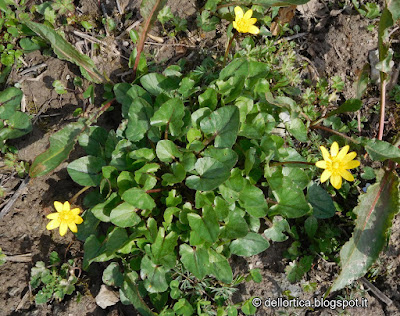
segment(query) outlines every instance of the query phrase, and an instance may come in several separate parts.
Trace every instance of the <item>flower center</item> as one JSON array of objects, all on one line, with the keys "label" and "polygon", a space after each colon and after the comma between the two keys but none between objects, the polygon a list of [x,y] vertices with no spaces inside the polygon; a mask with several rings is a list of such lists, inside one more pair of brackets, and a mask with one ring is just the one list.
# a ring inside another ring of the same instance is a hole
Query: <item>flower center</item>
[{"label": "flower center", "polygon": [[247,32],[247,31],[249,27],[249,25],[248,20],[246,20],[242,18],[243,19],[240,19],[237,23],[238,29],[242,32]]},{"label": "flower center", "polygon": [[69,212],[65,211],[64,211],[60,213],[60,220],[63,221],[67,221],[71,220],[71,216]]},{"label": "flower center", "polygon": [[332,169],[338,169],[340,167],[340,163],[338,162],[333,162],[332,165]]}]

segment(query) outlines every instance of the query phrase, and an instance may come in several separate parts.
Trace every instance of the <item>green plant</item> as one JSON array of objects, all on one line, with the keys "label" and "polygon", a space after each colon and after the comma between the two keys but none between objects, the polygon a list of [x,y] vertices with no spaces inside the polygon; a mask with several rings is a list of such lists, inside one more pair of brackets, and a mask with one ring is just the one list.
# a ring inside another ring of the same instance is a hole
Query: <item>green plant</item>
[{"label": "green plant", "polygon": [[[84,198],[84,222],[79,226],[77,237],[84,242],[84,269],[89,269],[92,262],[110,262],[103,275],[104,283],[119,288],[122,303],[134,305],[141,315],[154,315],[154,309],[162,315],[223,314],[236,315],[239,307],[247,315],[255,312],[250,300],[234,306],[230,299],[236,285],[246,276],[234,276],[228,260],[233,255],[247,257],[266,251],[272,242],[281,242],[292,237],[292,243],[285,254],[292,262],[286,269],[289,280],[295,282],[311,269],[315,256],[333,260],[340,247],[342,271],[331,289],[339,290],[364,274],[376,259],[383,246],[393,217],[398,211],[398,177],[394,170],[395,163],[400,163],[400,148],[382,140],[383,122],[380,128],[378,140],[352,136],[356,125],[346,114],[361,110],[366,83],[361,79],[357,89],[357,98],[339,102],[337,96],[344,87],[341,78],[333,77],[331,82],[321,78],[316,85],[303,81],[292,44],[265,37],[262,42],[247,38],[242,41],[227,66],[229,48],[223,63],[208,60],[192,71],[183,68],[183,62],[169,67],[161,73],[149,72],[142,52],[147,33],[165,1],[142,1],[141,11],[144,21],[140,35],[130,32],[131,38],[137,45],[129,61],[136,75],[133,83],[119,83],[108,89],[105,99],[110,100],[112,91],[121,109],[121,121],[118,128],[109,130],[93,125],[99,115],[109,108],[114,99],[106,103],[94,114],[69,125],[51,137],[50,148],[35,159],[30,171],[31,177],[41,176],[51,171],[66,159],[77,141],[87,155],[70,163],[67,168],[70,177],[78,184],[92,189]],[[319,146],[335,144],[349,145],[360,153],[367,152],[370,160],[388,163],[376,170],[375,183],[362,195],[359,181],[341,183],[335,182],[335,189],[327,183],[321,184],[315,164],[320,159]],[[80,66],[85,79],[105,83],[91,60],[80,54],[49,26],[29,21],[24,21],[32,30],[49,40],[57,55]],[[380,23],[380,66],[383,92],[391,58],[385,31],[400,17],[390,1],[383,11]],[[222,17],[233,22],[232,5],[218,1],[208,1],[196,20],[204,30],[212,30]],[[337,223],[357,226],[353,235],[344,247]],[[268,1],[253,11],[258,14],[272,3]],[[289,1],[298,5],[307,1]],[[271,10],[270,22],[277,10]],[[259,34],[265,34],[261,25]],[[93,96],[89,88],[87,97]]]},{"label": "green plant", "polygon": [[18,138],[28,133],[32,130],[32,126],[29,115],[24,112],[20,112],[20,105],[23,95],[22,90],[12,87],[10,87],[0,92],[0,152],[5,153],[7,149],[6,141],[9,139],[13,139]]},{"label": "green plant", "polygon": [[75,268],[74,261],[71,259],[64,263],[60,267],[61,261],[57,252],[53,251],[49,257],[50,266],[46,267],[45,263],[41,261],[36,262],[35,267],[32,266],[30,284],[33,290],[37,290],[35,297],[36,304],[43,304],[57,298],[58,301],[62,301],[66,295],[71,295],[75,290],[75,286],[78,280],[74,273],[75,273]]}]

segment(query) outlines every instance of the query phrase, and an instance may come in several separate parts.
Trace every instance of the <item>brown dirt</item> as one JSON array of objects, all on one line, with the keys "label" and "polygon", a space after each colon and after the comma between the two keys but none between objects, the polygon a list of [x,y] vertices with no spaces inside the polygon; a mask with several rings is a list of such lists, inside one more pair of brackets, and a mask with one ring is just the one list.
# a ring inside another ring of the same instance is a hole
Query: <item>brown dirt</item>
[{"label": "brown dirt", "polygon": [[[0,222],[0,246],[7,255],[32,253],[32,261],[28,263],[8,262],[0,267],[2,285],[0,289],[0,315],[66,315],[135,315],[134,310],[118,304],[103,311],[93,300],[100,287],[101,265],[82,275],[83,284],[80,288],[82,299],[78,304],[75,295],[60,303],[56,302],[42,306],[35,306],[29,293],[30,268],[39,260],[47,261],[51,251],[55,250],[67,260],[72,258],[79,264],[83,256],[81,243],[72,240],[71,235],[62,238],[55,232],[50,232],[45,229],[48,220],[44,217],[52,211],[53,200],[65,201],[69,199],[81,188],[72,182],[65,169],[66,162],[47,176],[31,180],[29,184],[12,209]],[[342,96],[346,98],[354,97],[353,85],[359,71],[368,61],[368,51],[376,47],[376,38],[365,28],[370,22],[356,15],[352,15],[345,11],[339,13],[330,11],[325,3],[313,0],[298,10],[298,22],[309,35],[299,40],[300,52],[311,60],[322,78],[338,75],[345,81],[346,88]],[[51,85],[54,80],[60,80],[70,88],[73,77],[80,74],[76,66],[36,52],[25,57],[25,61],[31,66],[45,62],[48,66],[32,76],[40,80],[24,80],[21,85],[29,112],[42,114],[30,134],[14,142],[19,151],[19,158],[29,162],[46,149],[50,135],[73,119],[72,113],[76,107],[87,107],[78,94],[70,92],[61,96],[57,95]],[[317,261],[312,270],[299,283],[289,284],[283,271],[287,263],[283,257],[283,252],[291,243],[274,243],[265,253],[246,259],[232,257],[233,272],[242,274],[252,268],[260,268],[264,279],[259,285],[252,282],[241,285],[233,298],[236,303],[257,295],[262,299],[279,297],[288,289],[293,296],[304,299],[322,296],[338,272],[338,268],[321,260]],[[362,292],[368,300],[369,309],[347,309],[348,315],[400,315],[400,217],[396,216],[389,245],[379,260],[379,276],[373,284],[394,302],[390,307],[380,301],[366,288]],[[122,53],[125,59],[105,50],[93,60],[112,79],[121,80],[120,74],[127,71],[127,60],[130,50],[120,50],[123,40],[116,40],[111,34],[106,43]],[[180,37],[188,46],[199,45],[205,49],[218,44],[215,50],[223,49],[224,41],[215,31],[204,35],[194,29],[188,38]],[[157,60],[162,62],[185,56],[195,62],[198,51],[191,49],[181,52],[174,46],[165,45],[160,47],[147,47],[148,51],[158,50]],[[319,309],[311,313],[304,310],[276,310],[259,308],[257,315],[276,315],[282,312],[292,315],[340,315],[340,310]],[[180,3],[170,0],[172,10],[188,20],[196,13],[195,1],[187,1],[184,8]],[[5,186],[11,195],[18,188],[19,180],[10,172],[2,172],[0,180],[7,179]],[[102,13],[95,0],[80,2],[83,14],[97,16]],[[313,293],[305,293],[300,286],[306,281],[317,282],[317,290]],[[126,10],[137,10],[137,1],[119,1]],[[14,71],[9,80],[14,83],[24,78]],[[117,14],[111,2],[105,8],[109,15]],[[166,38],[165,44],[174,44],[177,39]],[[161,30],[156,28],[153,35],[160,36]],[[74,152],[71,159],[78,156],[80,152]],[[111,124],[104,118],[103,124]]]}]

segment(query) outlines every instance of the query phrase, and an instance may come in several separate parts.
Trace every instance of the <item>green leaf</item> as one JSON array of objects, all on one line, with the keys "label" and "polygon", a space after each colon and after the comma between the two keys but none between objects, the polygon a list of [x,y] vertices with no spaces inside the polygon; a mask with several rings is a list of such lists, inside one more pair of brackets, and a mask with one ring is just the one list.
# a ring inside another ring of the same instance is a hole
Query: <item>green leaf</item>
[{"label": "green leaf", "polygon": [[175,303],[173,309],[176,314],[176,315],[180,315],[187,316],[193,315],[194,311],[194,310],[191,304],[184,298],[180,298],[179,301]]},{"label": "green leaf", "polygon": [[175,248],[177,244],[178,237],[179,237],[177,233],[171,232],[166,236],[164,228],[160,227],[156,238],[154,242],[151,246],[151,250],[153,255],[153,259],[155,263],[159,265],[163,265],[167,268],[172,268],[176,266],[176,261]]},{"label": "green leaf", "polygon": [[251,184],[247,182],[245,187],[240,191],[239,198],[239,203],[246,211],[248,213],[252,216],[258,218],[264,217],[268,211],[268,205],[262,190]]},{"label": "green leaf", "polygon": [[84,149],[87,154],[92,156],[101,157],[105,156],[104,145],[107,139],[108,132],[104,128],[97,126],[91,126],[88,131],[84,133],[80,136],[78,140],[80,146]]},{"label": "green leaf", "polygon": [[283,233],[284,232],[290,232],[290,227],[286,219],[278,218],[276,215],[273,219],[273,226],[265,230],[264,233],[265,237],[275,242],[282,242],[288,239],[288,236]]},{"label": "green leaf", "polygon": [[98,204],[93,207],[91,211],[96,218],[104,222],[110,222],[110,214],[113,209],[121,202],[121,200],[117,193],[113,192],[108,198],[105,202],[101,203]]},{"label": "green leaf", "polygon": [[286,127],[290,134],[291,133],[298,141],[303,142],[307,142],[308,140],[307,133],[307,129],[305,125],[301,119],[299,118],[295,118],[287,123],[286,122]]},{"label": "green leaf", "polygon": [[140,209],[141,210],[152,210],[156,205],[153,199],[144,190],[137,188],[131,188],[123,193],[122,198],[122,199],[130,204],[136,208]]},{"label": "green leaf", "polygon": [[151,261],[147,255],[142,258],[141,265],[140,275],[144,282],[145,289],[150,293],[158,293],[166,291],[168,288],[168,284],[166,280],[166,274],[167,270],[162,266],[157,265]]},{"label": "green leaf", "polygon": [[120,287],[123,285],[124,278],[121,272],[120,273],[119,264],[116,262],[111,262],[103,272],[102,279],[103,283],[104,283],[109,286],[113,286]]},{"label": "green leaf", "polygon": [[282,187],[273,191],[273,193],[279,204],[271,206],[270,210],[272,214],[280,214],[286,217],[291,218],[296,218],[301,217],[307,214],[311,209],[305,198],[303,191],[301,189],[294,187],[295,188],[287,187]]},{"label": "green leaf", "polygon": [[0,140],[13,139],[18,138],[28,133],[32,130],[32,125],[29,117],[26,113],[18,111],[17,111],[9,118],[8,122],[8,126],[5,128],[0,129]]},{"label": "green leaf", "polygon": [[169,92],[169,91],[177,88],[179,84],[179,82],[170,77],[165,77],[164,75],[156,73],[150,73],[141,77],[140,80],[141,85],[151,94],[155,96],[157,96],[162,93],[165,92]]},{"label": "green leaf", "polygon": [[59,131],[54,134],[50,137],[50,147],[43,153],[36,157],[30,169],[30,176],[32,178],[44,175],[55,169],[59,165],[67,158],[69,154],[73,149],[79,135],[84,131],[85,127],[84,123],[80,122],[74,122],[76,123],[71,123]]},{"label": "green leaf", "polygon": [[319,219],[324,219],[329,218],[334,216],[336,211],[333,201],[330,195],[321,187],[314,183],[314,184],[309,187],[307,193],[307,198],[308,202],[312,205],[313,209],[313,216]]},{"label": "green leaf", "polygon": [[68,61],[73,63],[79,66],[81,70],[84,77],[89,80],[98,83],[105,82],[104,78],[96,68],[93,61],[87,56],[80,53],[69,43],[53,29],[46,25],[27,20],[24,20],[23,23],[27,25],[30,29],[41,37],[48,41],[51,45],[55,53],[59,59]]},{"label": "green leaf", "polygon": [[156,153],[158,158],[163,162],[171,162],[177,158],[182,159],[182,154],[179,150],[177,146],[170,140],[160,140],[157,144],[156,149]]},{"label": "green leaf", "polygon": [[247,257],[258,254],[269,248],[270,245],[268,241],[259,234],[253,232],[249,232],[245,237],[238,239],[234,240],[230,245],[230,249],[232,253],[241,256]]},{"label": "green leaf", "polygon": [[128,111],[128,122],[127,127],[125,132],[127,139],[133,142],[136,142],[144,138],[145,134],[149,130],[150,126],[150,119],[153,114],[153,110],[151,106],[145,99],[139,97],[134,99],[131,104]]},{"label": "green leaf", "polygon": [[105,250],[107,255],[111,255],[118,251],[128,240],[128,236],[126,231],[124,228],[116,227],[108,234],[106,239]]},{"label": "green leaf", "polygon": [[233,150],[229,148],[214,148],[210,147],[205,150],[203,154],[204,157],[210,157],[222,163],[226,166],[227,169],[231,170],[236,164],[238,160],[238,156],[236,152]]},{"label": "green leaf", "polygon": [[360,138],[362,144],[365,148],[373,161],[382,161],[390,159],[396,162],[400,163],[400,148],[397,147],[387,142],[375,139]]},{"label": "green leaf", "polygon": [[210,274],[214,275],[217,279],[223,282],[228,284],[232,283],[233,279],[233,275],[231,267],[227,259],[227,258],[222,255],[211,249],[208,249],[209,259]]},{"label": "green leaf", "polygon": [[202,216],[194,213],[189,213],[187,216],[189,224],[192,229],[193,233],[199,236],[203,240],[212,243],[216,241],[218,237],[219,233],[219,226],[215,211],[212,206],[207,206],[203,209]]},{"label": "green leaf", "polygon": [[261,270],[257,268],[256,269],[252,269],[248,272],[250,272],[250,275],[252,279],[255,283],[261,283],[262,279]]},{"label": "green leaf", "polygon": [[357,217],[353,234],[349,241],[343,246],[340,252],[340,258],[341,272],[332,285],[331,291],[335,291],[340,290],[365,274],[375,261],[386,242],[390,228],[394,217],[399,211],[399,180],[397,175],[392,171],[386,171],[382,176],[383,170],[380,174],[376,183],[368,188],[367,193],[360,196],[359,203],[353,210]]},{"label": "green leaf", "polygon": [[144,301],[138,289],[137,281],[138,277],[136,272],[132,271],[124,274],[124,281],[122,286],[120,289],[120,294],[128,299],[133,305],[140,315],[145,316],[156,316],[150,309]]},{"label": "green leaf", "polygon": [[396,21],[400,19],[400,4],[398,1],[394,0],[387,0],[386,3],[387,8],[390,12],[392,16],[393,21]]},{"label": "green leaf", "polygon": [[305,226],[305,230],[308,237],[313,238],[318,228],[318,221],[315,216],[311,216],[307,218],[304,225]]},{"label": "green leaf", "polygon": [[19,110],[19,108],[23,95],[22,91],[19,89],[13,87],[9,87],[3,91],[0,91],[0,119],[9,120],[16,110]]},{"label": "green leaf", "polygon": [[54,80],[56,81],[53,81],[52,85],[55,89],[56,93],[62,95],[60,94],[65,94],[67,93],[67,89],[66,91],[64,84],[59,80]]},{"label": "green leaf", "polygon": [[215,139],[214,144],[215,147],[229,148],[232,147],[236,140],[239,128],[239,109],[235,106],[224,106],[211,113],[209,116],[204,118],[200,123],[201,130],[206,134],[212,135],[211,137]]},{"label": "green leaf", "polygon": [[230,175],[230,171],[225,164],[213,158],[208,157],[198,159],[195,165],[195,169],[199,175],[189,176],[186,180],[186,185],[191,189],[204,191],[213,190],[228,179]]},{"label": "green leaf", "polygon": [[209,263],[209,256],[207,250],[200,246],[196,247],[191,247],[186,244],[181,244],[179,252],[181,257],[181,260],[185,268],[191,272],[195,276],[199,279],[203,279],[207,272],[207,267]]},{"label": "green leaf", "polygon": [[201,108],[203,107],[207,107],[211,109],[211,110],[215,110],[216,107],[218,102],[216,89],[215,90],[211,88],[207,88],[204,93],[200,94],[198,98],[199,104]]},{"label": "green leaf", "polygon": [[167,126],[172,136],[178,136],[181,132],[182,128],[184,124],[183,120],[184,114],[184,105],[182,101],[177,98],[173,98],[164,103],[154,114],[154,115],[151,119],[151,125],[160,127],[161,126]]},{"label": "green leaf", "polygon": [[100,158],[93,156],[85,156],[71,162],[67,167],[68,174],[69,174],[73,181],[77,183],[82,186],[98,186],[102,178],[102,167],[106,164],[104,160]]},{"label": "green leaf", "polygon": [[347,99],[340,107],[335,110],[331,111],[327,116],[327,117],[331,117],[330,116],[342,113],[351,112],[355,112],[361,109],[362,105],[362,101],[359,99]]},{"label": "green leaf", "polygon": [[249,229],[246,221],[243,217],[239,212],[233,211],[235,212],[230,212],[226,220],[225,221],[225,225],[222,230],[221,233],[221,237],[224,238],[232,239],[239,238],[246,236],[249,231]]},{"label": "green leaf", "polygon": [[133,206],[126,202],[120,204],[110,212],[110,221],[115,225],[121,227],[131,227],[135,226],[140,223],[141,219],[136,213],[137,209]]},{"label": "green leaf", "polygon": [[312,263],[314,258],[311,256],[303,256],[298,263],[296,262],[291,265],[287,266],[285,270],[286,271],[289,282],[293,283],[298,282],[301,280],[305,273],[306,273],[311,269]]},{"label": "green leaf", "polygon": [[254,298],[253,297],[245,301],[241,308],[242,312],[246,315],[255,315],[257,311],[257,307],[253,306],[252,302]]}]

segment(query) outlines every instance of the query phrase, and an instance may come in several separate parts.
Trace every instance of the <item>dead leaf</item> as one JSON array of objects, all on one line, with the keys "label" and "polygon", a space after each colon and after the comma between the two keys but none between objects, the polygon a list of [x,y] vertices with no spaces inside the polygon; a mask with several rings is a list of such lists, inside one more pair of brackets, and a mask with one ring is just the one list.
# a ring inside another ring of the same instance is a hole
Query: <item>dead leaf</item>
[{"label": "dead leaf", "polygon": [[115,305],[119,300],[119,296],[118,292],[112,290],[111,287],[105,286],[107,285],[102,284],[99,292],[95,299],[97,305],[103,309],[106,309],[107,307]]},{"label": "dead leaf", "polygon": [[287,7],[283,7],[279,9],[278,15],[271,24],[271,32],[273,36],[277,36],[278,35],[280,31],[281,25],[285,25],[283,24],[288,23],[293,19],[297,5],[292,5]]}]

